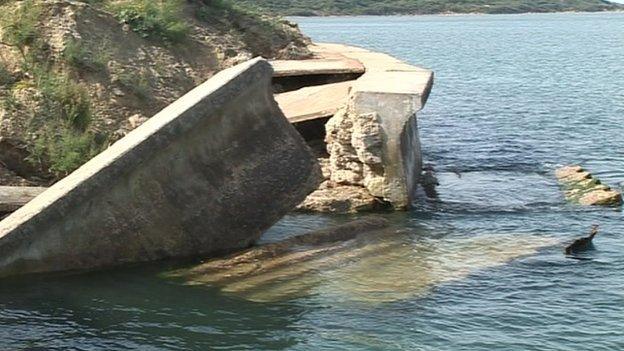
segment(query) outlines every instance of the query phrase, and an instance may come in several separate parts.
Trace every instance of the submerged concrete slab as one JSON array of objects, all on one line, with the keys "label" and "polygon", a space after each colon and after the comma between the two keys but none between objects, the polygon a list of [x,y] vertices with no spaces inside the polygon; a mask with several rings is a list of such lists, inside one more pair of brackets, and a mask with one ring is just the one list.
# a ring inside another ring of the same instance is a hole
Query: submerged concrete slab
[{"label": "submerged concrete slab", "polygon": [[319,75],[354,74],[365,73],[365,67],[357,60],[351,59],[344,57],[337,57],[335,58],[329,58],[302,60],[279,60],[271,61],[274,71],[274,77],[287,77],[296,76]]},{"label": "submerged concrete slab", "polygon": [[0,276],[28,273],[99,268],[174,257],[205,255],[242,248],[249,245],[267,229],[304,199],[318,184],[320,171],[309,149],[281,112],[271,93],[272,68],[266,60],[255,59],[219,73],[153,117],[148,121],[0,223]]},{"label": "submerged concrete slab", "polygon": [[287,118],[292,123],[296,123],[315,119],[331,117],[342,107],[346,104],[350,89],[353,83],[352,81],[303,88],[295,91],[279,94],[275,96],[277,102]]}]

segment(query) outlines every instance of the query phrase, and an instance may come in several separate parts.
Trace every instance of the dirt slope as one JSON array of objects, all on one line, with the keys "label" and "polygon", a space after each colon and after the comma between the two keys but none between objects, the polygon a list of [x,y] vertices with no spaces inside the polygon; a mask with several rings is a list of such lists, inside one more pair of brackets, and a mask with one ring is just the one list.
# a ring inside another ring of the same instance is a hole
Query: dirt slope
[{"label": "dirt slope", "polygon": [[93,0],[86,2],[63,0],[0,1],[0,184],[49,184],[65,175],[173,101],[220,70],[259,55],[269,58],[302,58],[309,55],[307,48],[308,41],[292,23],[247,12],[222,1],[208,0],[183,1],[179,0]]}]

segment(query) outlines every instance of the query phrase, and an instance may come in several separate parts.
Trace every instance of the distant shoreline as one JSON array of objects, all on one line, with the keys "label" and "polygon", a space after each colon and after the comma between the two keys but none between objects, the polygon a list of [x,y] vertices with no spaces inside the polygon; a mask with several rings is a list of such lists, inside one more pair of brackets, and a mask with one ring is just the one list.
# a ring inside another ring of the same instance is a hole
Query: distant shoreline
[{"label": "distant shoreline", "polygon": [[499,13],[475,12],[445,12],[426,14],[410,14],[406,13],[388,14],[364,15],[360,14],[342,15],[285,15],[282,17],[293,18],[336,18],[359,17],[415,17],[438,16],[442,17],[477,16],[489,16],[532,15],[539,14],[537,15],[560,14],[591,14],[614,13],[624,13],[624,9],[620,10],[590,11],[563,11],[541,12],[521,12]]}]

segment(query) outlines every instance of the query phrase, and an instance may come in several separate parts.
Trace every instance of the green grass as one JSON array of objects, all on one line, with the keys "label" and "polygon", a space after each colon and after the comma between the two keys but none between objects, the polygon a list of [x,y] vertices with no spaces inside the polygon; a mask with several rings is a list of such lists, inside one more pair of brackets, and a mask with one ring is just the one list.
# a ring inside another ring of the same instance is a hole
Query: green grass
[{"label": "green grass", "polygon": [[601,0],[385,0],[381,1],[377,0],[239,0],[238,4],[256,8],[269,12],[284,15],[299,15],[303,16],[324,15],[379,15],[402,14],[469,13],[474,12],[483,13],[515,13],[538,12],[579,11],[598,11],[624,9],[624,6],[605,2]]},{"label": "green grass", "polygon": [[30,163],[47,166],[50,173],[58,177],[65,176],[91,158],[102,150],[102,144],[95,141],[93,134],[89,130],[93,117],[90,97],[85,87],[73,80],[68,75],[52,72],[39,72],[36,81],[36,87],[41,93],[39,99],[42,107],[39,117],[45,120],[44,128],[38,131],[38,137],[31,149]]},{"label": "green grass", "polygon": [[189,29],[188,25],[184,21],[182,15],[185,0],[128,0],[110,4],[108,7],[119,21],[128,24],[132,30],[144,38],[159,40],[169,43],[175,43],[183,41],[185,39]]}]

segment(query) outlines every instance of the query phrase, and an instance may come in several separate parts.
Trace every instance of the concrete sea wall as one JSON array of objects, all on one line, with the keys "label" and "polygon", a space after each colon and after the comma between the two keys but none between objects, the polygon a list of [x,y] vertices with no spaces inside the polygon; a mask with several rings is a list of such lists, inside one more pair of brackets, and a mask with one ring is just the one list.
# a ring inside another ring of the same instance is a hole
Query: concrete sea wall
[{"label": "concrete sea wall", "polygon": [[304,199],[318,184],[321,172],[303,140],[285,118],[275,102],[270,88],[272,68],[265,60],[255,59],[220,73],[178,100],[79,169],[50,188],[0,223],[0,276],[17,274],[108,267],[127,263],[225,252],[249,246],[267,229]]}]

